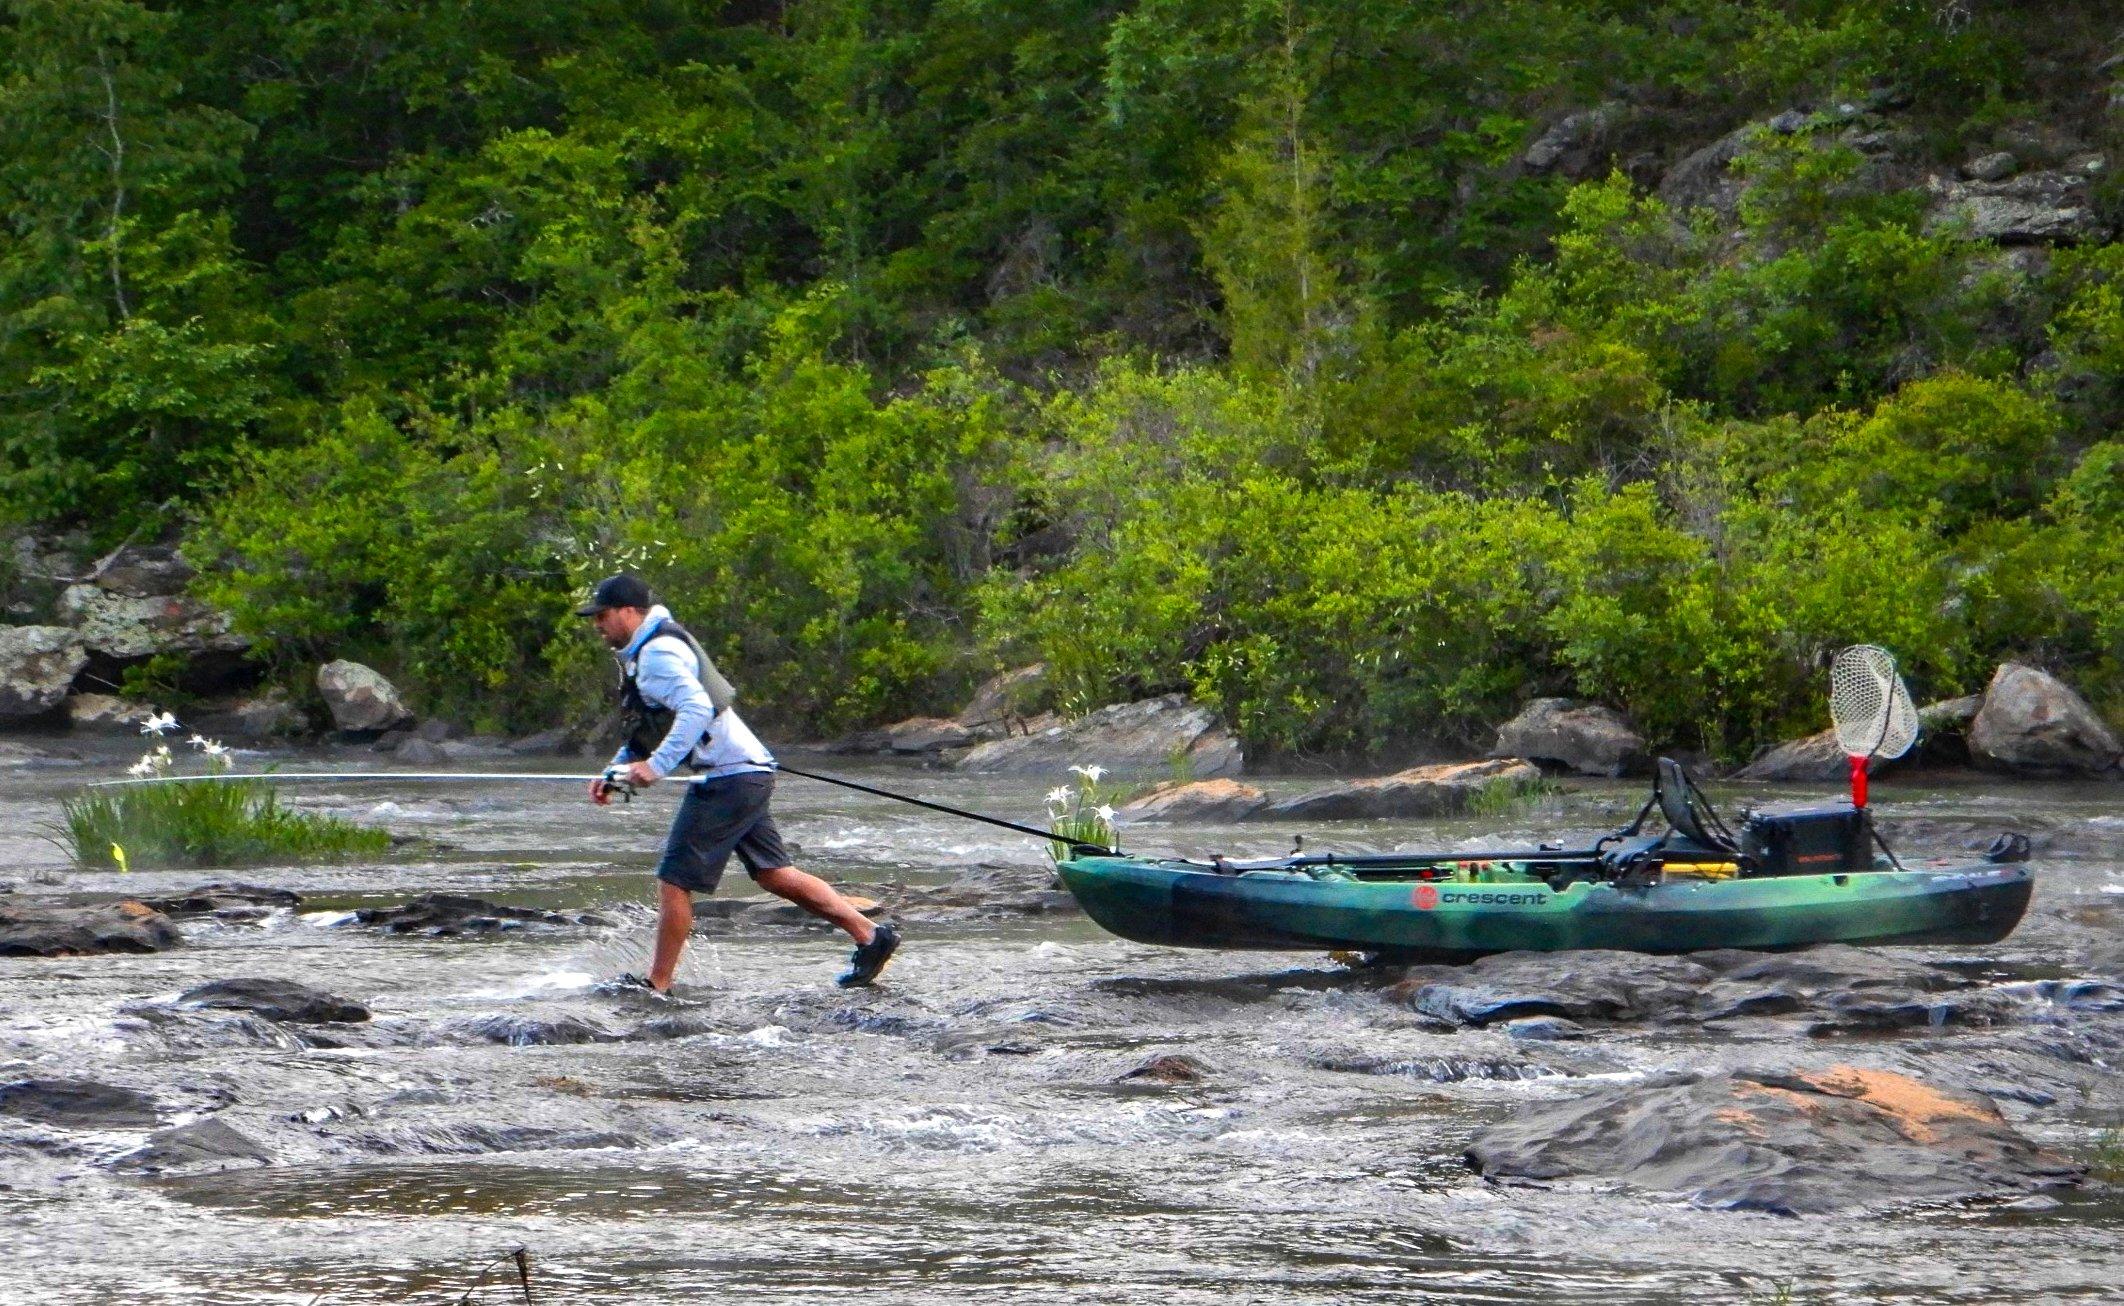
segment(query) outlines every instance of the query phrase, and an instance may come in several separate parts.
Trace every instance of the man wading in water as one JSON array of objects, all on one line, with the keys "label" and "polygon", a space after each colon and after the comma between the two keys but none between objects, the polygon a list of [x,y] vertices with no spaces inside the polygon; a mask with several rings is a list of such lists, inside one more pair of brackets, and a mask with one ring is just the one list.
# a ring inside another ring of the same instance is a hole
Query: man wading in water
[{"label": "man wading in water", "polygon": [[[682,800],[656,871],[660,893],[657,938],[649,974],[623,980],[668,992],[693,922],[692,894],[713,893],[733,852],[759,886],[844,929],[857,942],[848,969],[837,978],[844,988],[872,983],[900,942],[892,924],[874,925],[829,884],[791,865],[768,809],[776,770],[774,759],[731,707],[734,693],[696,641],[633,575],[620,574],[601,581],[577,614],[588,617],[622,664],[621,713],[625,740],[611,762],[628,784],[645,788],[683,764],[700,773]],[[609,801],[609,786],[598,779],[590,783],[590,800],[601,805]]]}]

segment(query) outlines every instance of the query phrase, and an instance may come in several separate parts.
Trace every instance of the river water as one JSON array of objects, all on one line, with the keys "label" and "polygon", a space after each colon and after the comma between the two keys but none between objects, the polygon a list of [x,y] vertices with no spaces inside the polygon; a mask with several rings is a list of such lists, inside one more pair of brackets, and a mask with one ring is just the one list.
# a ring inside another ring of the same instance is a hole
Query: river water
[{"label": "river water", "polygon": [[[2124,1089],[2103,1058],[2047,1053],[2022,1030],[1954,1029],[1825,1042],[1769,1018],[1694,1027],[1600,1026],[1578,1043],[1529,1045],[1492,1029],[1438,1033],[1379,994],[1385,980],[1313,955],[1163,951],[1108,937],[1050,893],[1043,850],[1012,834],[787,777],[775,805],[801,864],[896,911],[908,942],[877,990],[837,991],[840,936],[752,911],[701,926],[674,1001],[598,989],[596,979],[643,966],[649,937],[649,872],[675,793],[598,811],[564,785],[414,783],[287,789],[295,801],[429,840],[373,863],[125,875],[75,872],[39,831],[75,783],[116,768],[0,772],[0,876],[19,895],[167,894],[218,877],[297,890],[304,905],[251,922],[185,921],[186,945],[160,955],[0,961],[0,1078],[81,1078],[149,1091],[169,1124],[214,1115],[257,1143],[271,1163],[213,1173],[140,1175],[115,1164],[148,1130],[89,1132],[0,1120],[0,1302],[441,1302],[521,1299],[506,1252],[528,1248],[535,1301],[604,1302],[735,1299],[1012,1302],[1953,1301],[2124,1300],[2124,1202],[2101,1188],[2030,1202],[1799,1219],[1714,1211],[1613,1190],[1493,1188],[1467,1171],[1460,1150],[1487,1121],[1667,1069],[1857,1064],[2043,1087],[2001,1107],[2036,1140],[2083,1157],[2124,1113]],[[2124,886],[2124,790],[1972,781],[1877,788],[1880,817],[1911,853],[1953,853],[2011,827],[2036,837],[2040,887],[2021,931],[1990,950],[1917,950],[1933,960],[1982,960],[1999,979],[2074,974]],[[1503,822],[1344,823],[1307,830],[1309,848],[1449,845],[1619,824],[1640,801],[1636,783],[1582,782]],[[607,922],[464,937],[397,936],[346,922],[347,911],[438,890],[597,914]],[[292,1026],[170,1005],[188,986],[242,975],[295,979],[372,1008],[368,1025]],[[1052,778],[1006,779],[828,761],[825,768],[1026,820]],[[1280,853],[1296,830],[1252,825],[1129,831],[1139,851]],[[1160,1053],[1200,1064],[1190,1084],[1123,1077]],[[756,896],[740,875],[721,897]]]}]

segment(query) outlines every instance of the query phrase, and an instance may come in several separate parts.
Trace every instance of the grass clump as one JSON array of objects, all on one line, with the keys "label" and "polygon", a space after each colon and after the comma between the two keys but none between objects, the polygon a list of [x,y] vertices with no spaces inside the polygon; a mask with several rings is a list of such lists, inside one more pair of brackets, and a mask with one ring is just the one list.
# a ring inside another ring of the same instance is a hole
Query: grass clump
[{"label": "grass clump", "polygon": [[1497,818],[1515,815],[1530,809],[1543,798],[1561,792],[1561,786],[1545,777],[1530,779],[1501,778],[1487,782],[1469,794],[1465,809],[1468,815],[1487,818]]},{"label": "grass clump", "polygon": [[2089,1157],[2089,1171],[2097,1178],[2110,1184],[2124,1184],[2124,1125],[2112,1125],[2097,1136]]},{"label": "grass clump", "polygon": [[323,860],[384,852],[392,842],[387,831],[281,806],[271,784],[253,779],[214,778],[188,782],[86,792],[63,803],[64,843],[82,867],[128,870],[249,864],[282,860]]},{"label": "grass clump", "polygon": [[1103,787],[1099,782],[1106,772],[1102,766],[1071,766],[1070,771],[1077,777],[1074,785],[1059,786],[1045,794],[1051,829],[1057,840],[1049,846],[1051,857],[1058,862],[1073,857],[1073,845],[1086,843],[1099,845],[1119,851],[1120,847],[1114,819],[1117,812],[1111,803],[1122,794],[1118,787]]}]

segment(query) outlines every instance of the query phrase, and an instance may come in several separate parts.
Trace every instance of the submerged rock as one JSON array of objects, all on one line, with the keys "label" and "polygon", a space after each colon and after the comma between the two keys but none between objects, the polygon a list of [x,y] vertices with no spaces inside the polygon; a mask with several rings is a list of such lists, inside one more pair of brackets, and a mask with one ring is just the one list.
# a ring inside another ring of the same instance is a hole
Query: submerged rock
[{"label": "submerged rock", "polygon": [[448,1030],[488,1042],[519,1046],[570,1045],[617,1042],[622,1036],[609,1028],[583,1018],[566,1016],[549,1019],[514,1015],[496,1015],[452,1023]]},{"label": "submerged rock", "polygon": [[136,1090],[86,1080],[33,1078],[0,1084],[0,1114],[41,1124],[78,1129],[126,1129],[147,1127],[158,1123],[160,1116],[153,1098]]},{"label": "submerged rock", "polygon": [[273,1156],[259,1144],[222,1120],[209,1119],[157,1132],[141,1147],[114,1160],[113,1168],[150,1173],[164,1173],[172,1171],[213,1171],[272,1163]]},{"label": "submerged rock", "polygon": [[181,942],[181,935],[165,915],[140,902],[130,899],[84,906],[64,906],[17,903],[0,904],[0,956],[37,956],[46,957],[163,951]]},{"label": "submerged rock", "polygon": [[1525,759],[1493,759],[1485,761],[1418,766],[1386,777],[1344,782],[1265,806],[1255,814],[1262,819],[1289,820],[1354,819],[1419,819],[1458,814],[1467,810],[1474,797],[1494,785],[1532,785],[1540,779],[1539,769]]},{"label": "submerged rock", "polygon": [[226,920],[246,921],[259,919],[275,910],[298,908],[302,901],[300,895],[287,890],[237,883],[216,882],[195,887],[176,895],[140,899],[145,905],[172,917],[211,915]]},{"label": "submerged rock", "polygon": [[179,1006],[245,1012],[273,1022],[311,1024],[366,1022],[371,1014],[365,1006],[293,981],[259,978],[239,978],[210,982],[182,993],[177,1000]]},{"label": "submerged rock", "polygon": [[1885,1071],[1839,1066],[1819,1072],[1745,1072],[1603,1089],[1569,1104],[1544,1103],[1478,1135],[1464,1156],[1485,1179],[1532,1182],[1580,1179],[1618,1181],[1644,1191],[1680,1194],[1701,1205],[1791,1215],[1836,1212],[1899,1203],[2013,1197],[2079,1183],[2085,1168],[2034,1144],[2007,1124],[1991,1099],[1973,1091],[1938,1087]]},{"label": "submerged rock", "polygon": [[1208,1070],[1199,1061],[1181,1054],[1163,1053],[1154,1056],[1117,1077],[1117,1082],[1146,1082],[1171,1085],[1203,1083],[1208,1077]]},{"label": "submerged rock", "polygon": [[1560,698],[1541,698],[1530,701],[1517,717],[1500,728],[1491,757],[1557,763],[1579,774],[1612,777],[1638,773],[1647,769],[1648,757],[1644,739],[1621,713],[1606,706]]},{"label": "submerged rock", "polygon": [[1261,789],[1229,779],[1217,779],[1189,783],[1163,784],[1130,801],[1119,809],[1117,817],[1124,822],[1224,822],[1244,820],[1268,804],[1268,797]]},{"label": "submerged rock", "polygon": [[1036,733],[992,740],[977,745],[956,764],[964,770],[1059,773],[1072,764],[1096,764],[1115,774],[1155,774],[1179,765],[1198,777],[1237,776],[1243,769],[1243,754],[1238,741],[1208,709],[1177,693],[1141,701],[1104,707],[1066,724],[1054,724]]},{"label": "submerged rock", "polygon": [[2124,760],[2124,748],[2105,722],[2069,687],[2041,670],[2015,662],[1997,668],[1968,731],[1968,745],[1976,764],[2002,770],[2040,774],[2113,774]]},{"label": "submerged rock", "polygon": [[420,933],[439,936],[492,932],[530,927],[609,926],[609,919],[590,912],[557,912],[499,904],[470,895],[447,893],[429,893],[397,906],[359,909],[353,913],[354,923],[395,933]]}]

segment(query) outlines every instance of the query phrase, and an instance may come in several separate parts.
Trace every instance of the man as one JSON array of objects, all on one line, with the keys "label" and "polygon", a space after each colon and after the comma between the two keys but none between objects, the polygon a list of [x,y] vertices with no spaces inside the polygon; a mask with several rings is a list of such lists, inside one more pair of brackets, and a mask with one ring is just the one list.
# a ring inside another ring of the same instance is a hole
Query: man
[{"label": "man", "polygon": [[[588,618],[622,664],[621,709],[625,739],[611,764],[627,784],[645,788],[684,764],[700,774],[683,797],[656,872],[660,896],[656,943],[648,975],[624,978],[659,992],[669,991],[693,922],[692,894],[714,892],[733,852],[759,886],[844,929],[858,945],[838,983],[846,988],[871,984],[900,942],[892,924],[874,925],[830,885],[790,864],[768,809],[777,764],[731,706],[733,692],[696,641],[634,575],[620,574],[601,581],[577,613]],[[601,805],[610,800],[609,786],[601,778],[590,784],[590,800]]]}]

